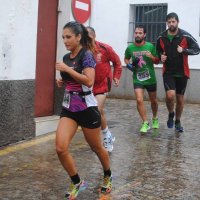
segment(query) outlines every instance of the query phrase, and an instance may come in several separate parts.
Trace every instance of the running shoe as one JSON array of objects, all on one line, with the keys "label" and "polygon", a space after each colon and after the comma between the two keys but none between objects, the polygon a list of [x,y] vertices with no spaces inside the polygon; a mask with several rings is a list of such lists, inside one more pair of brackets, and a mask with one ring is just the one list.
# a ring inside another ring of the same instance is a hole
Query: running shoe
[{"label": "running shoe", "polygon": [[159,123],[158,118],[153,118],[152,121],[152,128],[154,129],[158,129],[159,127]]},{"label": "running shoe", "polygon": [[75,186],[72,182],[70,185],[69,190],[65,195],[65,198],[63,199],[68,200],[72,200],[76,199],[77,195],[78,197],[79,192],[84,190],[86,188],[86,184],[84,180],[81,180],[79,184],[75,184]]},{"label": "running shoe", "polygon": [[178,132],[184,132],[184,130],[182,126],[181,127],[181,122],[177,122],[176,124],[175,122],[175,131]]},{"label": "running shoe", "polygon": [[108,152],[112,152],[113,150],[113,144],[115,140],[115,136],[114,138],[112,135],[109,137],[104,137],[103,142],[104,147],[105,147]]},{"label": "running shoe", "polygon": [[112,175],[110,176],[104,176],[103,183],[101,187],[100,188],[100,192],[103,193],[110,193],[112,189]]},{"label": "running shoe", "polygon": [[144,122],[143,121],[142,126],[140,130],[140,132],[145,133],[149,130],[150,130],[150,126],[148,122]]},{"label": "running shoe", "polygon": [[167,126],[169,128],[173,128],[174,124],[174,111],[173,113],[169,113],[168,117]]}]

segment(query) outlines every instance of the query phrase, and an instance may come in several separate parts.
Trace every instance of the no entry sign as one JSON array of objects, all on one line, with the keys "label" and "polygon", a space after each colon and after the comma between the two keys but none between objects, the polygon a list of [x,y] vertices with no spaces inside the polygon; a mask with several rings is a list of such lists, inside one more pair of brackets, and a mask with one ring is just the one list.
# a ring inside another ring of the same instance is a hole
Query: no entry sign
[{"label": "no entry sign", "polygon": [[80,23],[84,23],[89,19],[91,12],[91,1],[89,0],[72,0],[72,9],[75,20],[79,22]]}]

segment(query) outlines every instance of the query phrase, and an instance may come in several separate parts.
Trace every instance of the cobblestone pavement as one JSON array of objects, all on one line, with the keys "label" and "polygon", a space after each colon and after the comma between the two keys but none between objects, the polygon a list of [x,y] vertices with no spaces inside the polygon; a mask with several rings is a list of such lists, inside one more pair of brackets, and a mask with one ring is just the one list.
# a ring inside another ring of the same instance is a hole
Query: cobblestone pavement
[{"label": "cobblestone pavement", "polygon": [[[200,131],[199,115],[200,105],[186,104],[182,119],[183,124],[185,129],[185,133],[175,133],[173,129],[166,128],[167,111],[164,103],[159,103],[159,110],[160,130],[150,130],[147,134],[142,135],[138,132],[141,121],[137,112],[135,101],[131,100],[108,99],[106,105],[106,112],[109,125],[116,138],[113,152],[110,155],[112,165],[113,177],[113,190],[110,196],[99,196],[97,189],[102,177],[102,168],[96,156],[90,149],[85,141],[81,132],[77,133],[71,146],[71,151],[74,156],[81,176],[88,183],[88,187],[78,196],[77,200],[96,200],[100,199],[125,200],[200,200]],[[55,151],[54,141],[55,133],[50,134],[28,141],[4,148],[0,150],[0,200],[59,200],[63,199],[64,193],[70,181],[66,173],[60,164]],[[148,110],[148,115],[151,119],[150,105],[149,102],[145,102]]]}]

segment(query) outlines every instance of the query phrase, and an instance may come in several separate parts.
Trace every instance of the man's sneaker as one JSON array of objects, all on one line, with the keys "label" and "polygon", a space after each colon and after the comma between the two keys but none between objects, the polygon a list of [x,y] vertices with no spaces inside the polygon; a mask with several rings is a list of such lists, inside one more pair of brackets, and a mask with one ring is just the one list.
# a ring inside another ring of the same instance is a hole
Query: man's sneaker
[{"label": "man's sneaker", "polygon": [[168,117],[167,126],[169,128],[173,128],[174,124],[174,111],[173,113],[169,113]]},{"label": "man's sneaker", "polygon": [[178,123],[175,123],[175,131],[178,132],[184,132],[184,131],[183,127],[182,127],[180,122],[176,122]]},{"label": "man's sneaker", "polygon": [[113,144],[115,140],[115,136],[114,138],[112,135],[109,137],[104,137],[103,142],[104,147],[105,147],[108,152],[112,152],[113,150]]},{"label": "man's sneaker", "polygon": [[74,185],[72,182],[70,185],[69,190],[66,194],[64,199],[67,200],[72,200],[76,199],[77,195],[78,197],[79,192],[84,190],[87,187],[85,181],[83,180],[78,184]]},{"label": "man's sneaker", "polygon": [[150,129],[150,126],[148,122],[144,122],[143,121],[142,126],[140,130],[140,132],[145,133]]},{"label": "man's sneaker", "polygon": [[100,192],[103,193],[110,193],[112,189],[112,175],[110,176],[104,176],[103,183],[101,187],[100,188]]},{"label": "man's sneaker", "polygon": [[152,128],[154,129],[158,129],[159,127],[159,125],[158,118],[153,118],[152,121]]}]

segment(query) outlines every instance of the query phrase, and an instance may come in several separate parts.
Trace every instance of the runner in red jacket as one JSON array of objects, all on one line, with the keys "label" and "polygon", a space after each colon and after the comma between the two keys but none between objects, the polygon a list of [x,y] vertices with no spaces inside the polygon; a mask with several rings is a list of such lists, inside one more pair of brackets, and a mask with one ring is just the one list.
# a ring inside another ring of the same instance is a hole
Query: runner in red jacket
[{"label": "runner in red jacket", "polygon": [[[113,150],[113,143],[115,139],[112,135],[108,128],[108,127],[104,110],[105,100],[106,102],[106,97],[108,93],[111,89],[112,81],[113,80],[115,86],[119,86],[119,81],[121,76],[122,70],[121,62],[119,57],[113,49],[112,47],[106,44],[96,41],[95,40],[96,36],[95,31],[92,27],[87,27],[90,36],[94,41],[96,48],[96,53],[95,57],[96,61],[95,76],[95,82],[93,88],[93,92],[98,102],[98,107],[100,111],[101,115],[101,127],[103,134],[104,147],[110,152]],[[111,62],[114,68],[113,73],[112,71],[110,62]]]}]

